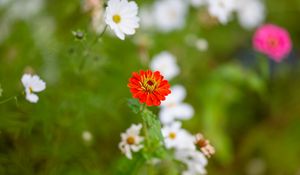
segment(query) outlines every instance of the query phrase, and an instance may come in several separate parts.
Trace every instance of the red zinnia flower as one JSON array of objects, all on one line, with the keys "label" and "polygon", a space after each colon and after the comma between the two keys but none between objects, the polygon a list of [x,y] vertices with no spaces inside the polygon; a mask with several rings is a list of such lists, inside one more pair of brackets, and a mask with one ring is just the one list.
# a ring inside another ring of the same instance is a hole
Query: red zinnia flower
[{"label": "red zinnia flower", "polygon": [[134,98],[135,98],[139,99],[140,103],[145,103],[149,106],[159,106],[161,103],[161,101],[165,100],[165,96],[166,96],[171,93],[170,88],[170,86],[167,80],[164,80],[164,78],[160,73],[159,71],[152,72],[151,70],[144,71],[142,70],[139,72],[141,73],[133,72],[132,76],[129,80],[128,86]]}]

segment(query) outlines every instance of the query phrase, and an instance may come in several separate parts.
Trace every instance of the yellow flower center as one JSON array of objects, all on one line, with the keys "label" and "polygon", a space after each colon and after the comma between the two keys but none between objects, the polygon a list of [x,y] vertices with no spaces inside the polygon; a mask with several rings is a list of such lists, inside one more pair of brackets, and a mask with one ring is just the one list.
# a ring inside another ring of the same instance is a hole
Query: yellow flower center
[{"label": "yellow flower center", "polygon": [[121,16],[117,14],[112,17],[112,18],[114,22],[118,24],[119,23],[121,22]]},{"label": "yellow flower center", "polygon": [[144,77],[141,82],[141,85],[144,90],[144,91],[152,93],[157,87],[158,86],[158,82],[153,79],[153,77]]},{"label": "yellow flower center", "polygon": [[169,138],[173,140],[176,138],[176,133],[172,132],[169,133]]},{"label": "yellow flower center", "polygon": [[29,87],[29,92],[32,93],[33,93],[33,88],[31,87]]},{"label": "yellow flower center", "polygon": [[126,141],[127,143],[127,144],[131,145],[135,143],[135,141],[134,137],[130,136],[129,136]]}]

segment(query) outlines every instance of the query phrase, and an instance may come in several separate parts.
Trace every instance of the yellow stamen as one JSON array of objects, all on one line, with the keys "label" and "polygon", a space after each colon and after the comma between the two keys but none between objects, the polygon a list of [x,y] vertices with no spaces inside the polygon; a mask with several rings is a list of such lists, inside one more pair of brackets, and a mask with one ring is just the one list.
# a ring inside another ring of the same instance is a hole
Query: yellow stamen
[{"label": "yellow stamen", "polygon": [[172,132],[169,133],[169,138],[173,140],[176,138],[176,133]]},{"label": "yellow stamen", "polygon": [[153,92],[157,87],[159,82],[155,81],[153,76],[151,77],[149,77],[145,78],[147,77],[142,78],[141,85],[144,90],[145,91],[149,92]]},{"label": "yellow stamen", "polygon": [[33,91],[32,87],[29,87],[29,92],[32,93],[33,93]]},{"label": "yellow stamen", "polygon": [[118,24],[119,23],[121,22],[121,16],[117,14],[112,17],[112,18],[114,22]]}]

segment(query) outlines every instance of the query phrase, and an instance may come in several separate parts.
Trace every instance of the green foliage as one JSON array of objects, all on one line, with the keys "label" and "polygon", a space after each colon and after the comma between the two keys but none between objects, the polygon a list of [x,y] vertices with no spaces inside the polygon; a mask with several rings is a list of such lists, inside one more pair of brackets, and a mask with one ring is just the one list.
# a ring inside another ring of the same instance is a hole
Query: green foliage
[{"label": "green foliage", "polygon": [[163,145],[164,139],[161,132],[161,124],[157,116],[152,112],[148,109],[147,109],[145,104],[141,104],[137,99],[128,99],[128,105],[135,114],[140,114],[142,118],[143,124],[143,131],[145,138],[145,143],[143,151],[144,154],[143,154],[146,160],[149,160],[153,158],[165,158],[165,157],[167,153]]},{"label": "green foliage", "polygon": [[[16,0],[7,0],[0,3],[0,83],[0,101],[5,103],[0,104],[0,175],[76,175],[147,174],[147,161],[152,157],[162,157],[165,161],[159,166],[153,166],[154,174],[175,175],[180,166],[170,158],[161,144],[162,140],[159,123],[155,114],[147,110],[143,113],[138,100],[129,100],[132,111],[126,105],[130,93],[126,85],[132,72],[148,68],[149,63],[155,54],[165,50],[170,52],[176,56],[181,73],[178,77],[171,81],[171,85],[182,84],[187,88],[186,102],[191,104],[195,110],[195,115],[191,120],[183,122],[184,127],[193,133],[202,132],[216,148],[216,155],[210,159],[208,166],[208,174],[230,175],[235,174],[249,174],[248,170],[253,161],[258,160],[260,167],[266,167],[261,174],[281,174],[286,175],[298,173],[300,159],[299,124],[300,105],[299,55],[297,51],[300,46],[299,13],[300,0],[282,1],[266,0],[267,10],[267,23],[274,23],[286,28],[292,37],[294,50],[289,59],[279,64],[270,64],[266,58],[256,54],[251,48],[253,31],[242,30],[236,19],[224,26],[211,21],[206,12],[191,7],[184,29],[168,33],[150,32],[139,29],[136,34],[122,41],[109,35],[108,30],[100,40],[90,28],[90,14],[82,12],[81,2],[72,0],[39,0],[46,6],[37,14],[27,18],[24,11],[17,11],[12,8],[15,3],[24,1]],[[133,160],[127,160],[118,148],[121,133],[132,124],[143,120],[148,129],[148,135],[152,140],[144,151],[134,154]],[[46,90],[39,94],[39,103],[31,104],[23,96],[17,96],[24,90],[20,80],[24,72],[38,74],[47,84]],[[207,39],[210,48],[205,52],[200,52],[190,43],[185,40],[190,34]],[[93,134],[93,140],[88,144],[82,138],[82,132],[87,130]],[[139,6],[154,2],[150,0],[136,0]],[[248,61],[244,64],[240,63],[245,56]],[[258,66],[251,65],[256,60]],[[6,1],[9,5],[3,6]]]},{"label": "green foliage", "polygon": [[0,85],[0,98],[2,96],[3,90],[1,87],[1,83]]},{"label": "green foliage", "polygon": [[143,107],[137,99],[130,98],[129,100],[128,98],[128,105],[131,110],[136,114],[137,114],[142,110],[142,106]]},{"label": "green foliage", "polygon": [[150,159],[154,157],[163,158],[166,156],[166,152],[165,149],[163,145],[164,140],[161,131],[161,126],[160,121],[159,121],[157,116],[153,114],[150,110],[146,109],[144,109],[141,113],[143,122],[143,126],[145,130],[145,139],[146,137],[145,143],[144,154],[145,158],[149,160]]}]

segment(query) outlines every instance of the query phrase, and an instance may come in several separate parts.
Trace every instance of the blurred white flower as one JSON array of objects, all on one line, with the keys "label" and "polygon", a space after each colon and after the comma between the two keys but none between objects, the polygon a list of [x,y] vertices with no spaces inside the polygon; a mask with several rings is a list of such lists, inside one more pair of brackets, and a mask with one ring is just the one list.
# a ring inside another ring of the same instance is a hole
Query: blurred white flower
[{"label": "blurred white flower", "polygon": [[208,43],[206,39],[204,38],[199,38],[194,34],[189,34],[185,37],[185,41],[187,45],[194,47],[196,47],[197,50],[202,51],[206,51],[208,48]]},{"label": "blurred white flower", "polygon": [[202,38],[198,38],[197,40],[196,38],[195,44],[196,48],[200,51],[206,51],[208,48],[208,43],[206,39]]},{"label": "blurred white flower", "polygon": [[43,91],[46,87],[46,83],[42,80],[36,75],[24,74],[21,80],[25,88],[26,98],[29,102],[34,103],[36,103],[39,99],[39,97],[33,92],[39,92]]},{"label": "blurred white flower", "polygon": [[188,4],[186,0],[161,0],[155,2],[153,11],[155,11],[153,15],[155,24],[158,29],[164,32],[170,32],[170,31],[183,28],[185,24],[186,16],[188,8]]},{"label": "blurred white flower", "polygon": [[239,22],[243,28],[250,30],[262,24],[265,18],[265,8],[263,3],[259,0],[237,0],[237,13]]},{"label": "blurred white flower", "polygon": [[185,130],[181,128],[181,123],[179,122],[173,122],[173,123],[169,125],[165,125],[162,129],[162,135],[163,133],[166,148],[171,149],[169,148],[182,149],[195,149],[195,146],[193,140],[193,136]]},{"label": "blurred white flower", "polygon": [[102,33],[105,27],[104,17],[104,13],[102,8],[100,8],[98,9],[93,11],[92,14],[92,27],[95,32],[99,34]]},{"label": "blurred white flower", "polygon": [[140,12],[139,14],[141,21],[140,19],[141,23],[141,28],[144,29],[150,29],[154,27],[155,23],[154,18],[152,12],[153,11],[151,7],[147,6],[143,6],[145,7],[140,8]]},{"label": "blurred white flower", "polygon": [[5,6],[11,1],[9,0],[0,0],[0,8],[1,6]]},{"label": "blurred white flower", "polygon": [[207,0],[190,0],[190,4],[194,7],[199,7],[205,5],[207,2]]},{"label": "blurred white flower", "polygon": [[180,73],[180,70],[176,62],[176,60],[174,56],[171,53],[164,51],[155,56],[154,57],[151,62],[150,64],[150,68],[154,71],[160,71],[163,76],[168,80],[170,80],[176,76]]},{"label": "blurred white flower", "polygon": [[142,126],[143,125],[139,124],[138,125],[132,124],[130,128],[127,129],[125,133],[121,133],[121,142],[119,143],[119,147],[123,154],[125,154],[128,159],[132,159],[132,151],[135,152],[136,152],[143,148],[142,142],[144,139],[143,137],[139,136]]},{"label": "blurred white flower", "polygon": [[13,20],[17,19],[28,20],[35,16],[36,15],[40,12],[41,12],[44,6],[45,2],[44,0],[21,0],[23,1],[16,0],[12,0],[8,3],[11,3],[9,7],[8,6],[7,14],[6,14],[9,19]]},{"label": "blurred white flower", "polygon": [[102,0],[84,0],[83,5],[83,10],[86,11],[95,11],[93,10],[97,9],[101,8],[102,4]]},{"label": "blurred white flower", "polygon": [[171,123],[177,119],[184,120],[190,119],[194,114],[194,110],[192,106],[186,103],[182,102],[186,96],[186,91],[184,87],[180,85],[176,85],[172,87],[171,88],[171,94],[167,96],[165,101],[162,101],[161,105],[161,109],[159,113],[159,116],[162,123],[165,124]]},{"label": "blurred white flower", "polygon": [[129,2],[126,0],[109,0],[108,2],[108,6],[106,7],[105,20],[106,24],[110,26],[110,27],[114,32],[117,36],[119,38],[122,40],[126,39],[125,38],[125,34],[127,35],[131,35],[135,34],[135,29],[139,27],[139,18],[137,15],[138,11],[138,7],[136,3],[133,1]]},{"label": "blurred white flower", "polygon": [[83,131],[82,135],[82,139],[87,142],[90,142],[91,141],[93,136],[92,135],[89,131]]},{"label": "blurred white flower", "polygon": [[211,15],[217,18],[222,24],[226,24],[229,21],[232,14],[236,7],[235,0],[208,0],[208,10],[210,14]]},{"label": "blurred white flower", "polygon": [[199,175],[206,174],[205,166],[207,165],[207,160],[205,156],[200,152],[196,150],[192,150],[190,149],[188,150],[176,150],[175,154],[175,158],[180,161],[186,164],[187,166],[187,170],[182,173],[184,175]]}]

